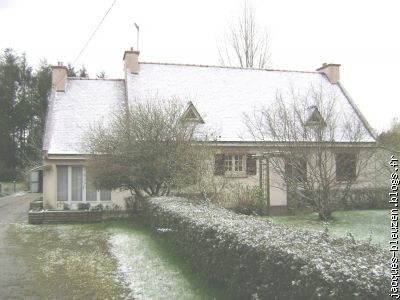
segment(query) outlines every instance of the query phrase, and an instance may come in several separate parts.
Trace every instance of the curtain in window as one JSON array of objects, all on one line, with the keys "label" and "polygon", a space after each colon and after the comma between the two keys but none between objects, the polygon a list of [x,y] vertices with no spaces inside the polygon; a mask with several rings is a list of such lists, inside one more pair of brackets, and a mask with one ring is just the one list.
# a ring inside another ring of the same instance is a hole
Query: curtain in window
[{"label": "curtain in window", "polygon": [[100,193],[100,200],[103,201],[111,201],[111,191],[109,190],[101,190]]},{"label": "curtain in window", "polygon": [[71,183],[71,191],[72,189],[71,196],[71,200],[74,201],[82,201],[82,187],[83,189],[82,182],[82,167],[72,167],[71,170],[72,170]]},{"label": "curtain in window", "polygon": [[86,184],[86,201],[97,201],[97,191],[96,189],[90,181],[90,180],[87,179]]},{"label": "curtain in window", "polygon": [[68,201],[68,167],[66,166],[57,166],[57,201]]}]

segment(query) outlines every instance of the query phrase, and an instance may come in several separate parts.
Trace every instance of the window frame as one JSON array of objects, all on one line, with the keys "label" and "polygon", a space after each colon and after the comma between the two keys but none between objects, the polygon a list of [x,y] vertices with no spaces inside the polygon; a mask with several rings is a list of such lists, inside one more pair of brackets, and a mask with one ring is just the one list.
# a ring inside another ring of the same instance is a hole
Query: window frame
[{"label": "window frame", "polygon": [[[87,200],[87,195],[88,181],[86,167],[79,165],[56,165],[56,201],[62,203],[67,203],[69,204],[85,202],[90,203],[112,203],[112,190],[101,190],[96,189],[96,200]],[[72,191],[73,193],[72,186],[73,185],[72,178],[72,168],[82,168],[81,181],[81,200],[72,200]],[[59,182],[58,173],[60,168],[67,168],[67,200],[59,200]],[[101,195],[105,193],[109,193],[111,199],[102,200]]]},{"label": "window frame", "polygon": [[246,154],[242,153],[226,153],[225,156],[225,160],[224,167],[225,173],[224,173],[226,177],[245,176],[247,177],[246,170]]}]

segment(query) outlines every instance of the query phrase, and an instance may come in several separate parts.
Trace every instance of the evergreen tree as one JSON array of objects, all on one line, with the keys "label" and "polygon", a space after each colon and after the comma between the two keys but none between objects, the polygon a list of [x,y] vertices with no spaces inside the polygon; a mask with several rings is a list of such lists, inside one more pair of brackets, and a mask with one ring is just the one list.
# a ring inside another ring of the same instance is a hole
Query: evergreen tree
[{"label": "evergreen tree", "polygon": [[17,101],[17,89],[20,79],[20,75],[18,63],[18,58],[12,49],[6,48],[0,59],[0,180],[12,179],[16,177],[16,170],[17,162],[16,151],[17,147],[16,142],[16,132],[15,128],[16,122],[16,118],[15,108]]},{"label": "evergreen tree", "polygon": [[47,101],[51,86],[51,69],[46,61],[42,61],[35,73],[29,65],[25,54],[19,56],[11,49],[6,49],[0,57],[0,180],[13,180],[21,176],[26,168],[38,163],[41,158],[42,141],[47,107]]},{"label": "evergreen tree", "polygon": [[83,78],[87,78],[89,77],[88,75],[87,70],[83,64],[81,68],[79,71],[79,77]]},{"label": "evergreen tree", "polygon": [[71,63],[68,63],[67,66],[67,76],[70,77],[77,77],[76,70],[75,72],[74,66],[71,65]]}]

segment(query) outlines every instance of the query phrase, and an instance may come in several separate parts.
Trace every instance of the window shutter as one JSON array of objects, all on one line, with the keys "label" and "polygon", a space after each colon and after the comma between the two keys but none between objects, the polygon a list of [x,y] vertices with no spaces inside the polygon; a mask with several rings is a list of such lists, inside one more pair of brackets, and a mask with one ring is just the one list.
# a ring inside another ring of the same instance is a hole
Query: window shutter
[{"label": "window shutter", "polygon": [[257,173],[257,160],[251,156],[254,154],[249,154],[247,155],[246,166],[246,174],[249,175],[256,175]]},{"label": "window shutter", "polygon": [[225,164],[224,166],[225,160],[225,155],[223,154],[216,154],[215,156],[215,160],[214,175],[224,175],[225,173]]}]

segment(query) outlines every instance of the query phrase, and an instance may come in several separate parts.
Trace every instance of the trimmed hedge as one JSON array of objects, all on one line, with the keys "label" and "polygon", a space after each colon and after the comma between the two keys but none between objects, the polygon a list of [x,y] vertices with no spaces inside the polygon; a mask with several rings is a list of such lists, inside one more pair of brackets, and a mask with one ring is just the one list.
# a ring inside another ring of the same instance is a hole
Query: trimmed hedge
[{"label": "trimmed hedge", "polygon": [[188,262],[194,269],[218,288],[228,289],[234,299],[386,299],[391,287],[387,263],[388,259],[382,249],[367,243],[360,243],[351,238],[333,238],[324,233],[315,233],[302,230],[296,230],[249,216],[238,215],[225,209],[212,206],[192,204],[182,198],[169,198],[162,197],[149,199],[146,203],[144,212],[146,220],[151,227],[165,237],[165,243]]}]

